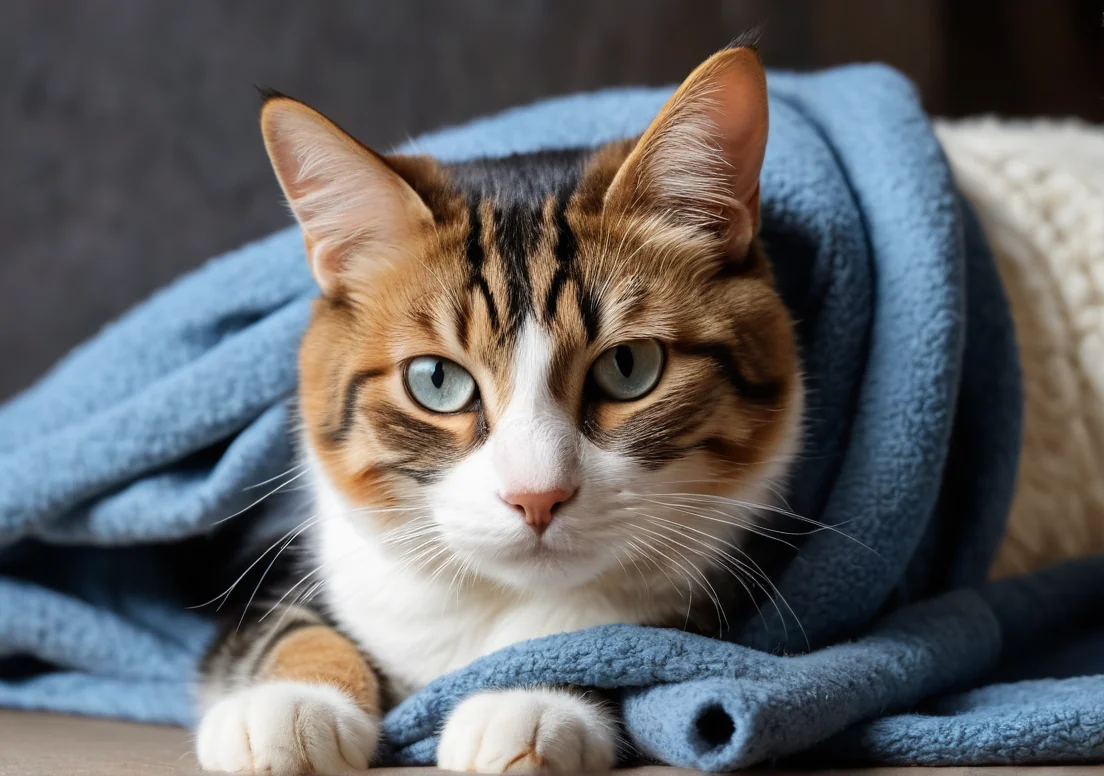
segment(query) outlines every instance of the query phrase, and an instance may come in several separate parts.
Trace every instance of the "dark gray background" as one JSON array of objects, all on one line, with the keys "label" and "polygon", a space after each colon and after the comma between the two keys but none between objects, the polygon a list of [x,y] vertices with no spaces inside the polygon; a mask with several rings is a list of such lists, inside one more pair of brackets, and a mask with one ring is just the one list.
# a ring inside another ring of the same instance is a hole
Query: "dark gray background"
[{"label": "dark gray background", "polygon": [[256,131],[256,84],[279,89],[319,107],[370,144],[385,148],[422,131],[541,97],[609,85],[673,83],[681,79],[696,63],[746,29],[764,22],[763,57],[771,67],[808,68],[856,60],[888,60],[915,78],[930,109],[937,112],[1074,113],[1101,120],[1101,3],[1094,0],[648,0],[329,0],[314,2],[299,0],[0,0],[0,399],[27,385],[63,353],[155,288],[214,254],[288,223]]}]

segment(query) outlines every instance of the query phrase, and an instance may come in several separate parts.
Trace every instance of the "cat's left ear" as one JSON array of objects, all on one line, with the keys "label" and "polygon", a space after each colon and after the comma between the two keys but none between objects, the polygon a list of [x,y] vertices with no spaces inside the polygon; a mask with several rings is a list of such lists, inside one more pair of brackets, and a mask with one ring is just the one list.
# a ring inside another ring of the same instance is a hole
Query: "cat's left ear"
[{"label": "cat's left ear", "polygon": [[701,64],[668,100],[620,168],[605,196],[605,207],[624,211],[646,209],[680,223],[717,230],[724,235],[729,252],[737,256],[746,252],[759,227],[759,180],[768,134],[768,105],[765,73],[756,50],[744,47],[720,51]]},{"label": "cat's left ear", "polygon": [[303,231],[311,271],[324,294],[334,297],[354,277],[363,276],[372,266],[403,254],[419,231],[433,226],[432,214],[417,193],[379,155],[359,143],[322,114],[290,98],[277,96],[266,99],[260,119],[266,148],[281,187]]}]

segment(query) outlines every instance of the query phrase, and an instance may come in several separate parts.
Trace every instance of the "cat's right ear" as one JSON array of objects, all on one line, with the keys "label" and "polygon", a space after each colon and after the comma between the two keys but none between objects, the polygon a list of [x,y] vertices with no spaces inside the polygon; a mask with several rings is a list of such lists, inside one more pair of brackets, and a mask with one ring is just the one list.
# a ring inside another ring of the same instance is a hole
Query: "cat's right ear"
[{"label": "cat's right ear", "polygon": [[707,228],[723,235],[733,255],[744,255],[759,229],[760,211],[759,179],[766,148],[769,119],[766,77],[756,49],[744,46],[720,51],[696,68],[665,104],[618,171],[606,194],[606,206],[621,211],[641,210],[669,218],[678,223]]},{"label": "cat's right ear", "polygon": [[261,112],[261,126],[268,155],[289,204],[303,231],[311,272],[325,295],[338,295],[347,281],[363,273],[371,264],[394,259],[408,249],[409,243],[420,231],[433,226],[432,214],[416,192],[377,154],[358,142],[320,113],[299,102],[281,95],[267,98]]}]

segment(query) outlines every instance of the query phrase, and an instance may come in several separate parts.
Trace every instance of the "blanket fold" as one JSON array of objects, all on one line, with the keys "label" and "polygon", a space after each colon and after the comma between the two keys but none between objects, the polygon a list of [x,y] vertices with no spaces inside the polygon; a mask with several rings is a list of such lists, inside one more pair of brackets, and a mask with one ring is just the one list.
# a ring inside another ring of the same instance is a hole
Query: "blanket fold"
[{"label": "blanket fold", "polygon": [[[439,724],[460,699],[479,688],[560,682],[621,690],[626,731],[642,755],[684,766],[720,771],[785,757],[926,764],[1092,759],[1101,755],[1104,720],[1094,649],[1064,653],[1068,678],[1047,680],[1048,634],[1061,633],[1071,645],[1090,635],[1104,595],[1104,564],[1095,558],[1002,583],[984,583],[1013,496],[1022,405],[1013,331],[998,276],[979,228],[956,191],[946,161],[909,82],[889,69],[865,65],[806,75],[770,74],[771,134],[762,176],[763,236],[784,297],[796,320],[809,396],[808,423],[789,501],[795,512],[830,527],[810,534],[778,574],[760,612],[718,639],[634,626],[611,626],[514,645],[437,680],[392,710],[383,724],[390,763],[431,763]],[[213,561],[206,535],[234,543],[233,529],[272,488],[258,487],[294,466],[289,400],[295,389],[295,352],[315,293],[297,229],[289,229],[218,258],[151,298],[70,355],[32,389],[0,409],[0,705],[190,723],[189,684],[212,627],[213,611],[184,579]],[[404,148],[451,160],[596,144],[642,132],[671,90],[629,89],[559,98],[425,136]]]}]

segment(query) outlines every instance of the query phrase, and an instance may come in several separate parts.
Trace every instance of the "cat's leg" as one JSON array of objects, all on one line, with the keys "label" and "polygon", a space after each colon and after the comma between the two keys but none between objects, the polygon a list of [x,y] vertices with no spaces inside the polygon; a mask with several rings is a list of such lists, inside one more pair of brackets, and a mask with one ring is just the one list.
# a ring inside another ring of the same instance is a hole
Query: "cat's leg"
[{"label": "cat's leg", "polygon": [[568,689],[530,688],[479,693],[460,703],[449,717],[441,734],[437,755],[438,767],[449,770],[491,773],[574,772],[597,772],[611,769],[615,763],[617,744],[617,724],[613,712],[607,705]]},{"label": "cat's leg", "polygon": [[381,713],[379,680],[354,643],[306,610],[283,612],[277,610],[266,623],[228,635],[213,651],[205,663],[201,693],[205,707],[197,732],[197,753],[201,766],[207,770],[271,774],[342,773],[368,768],[377,751]]}]

